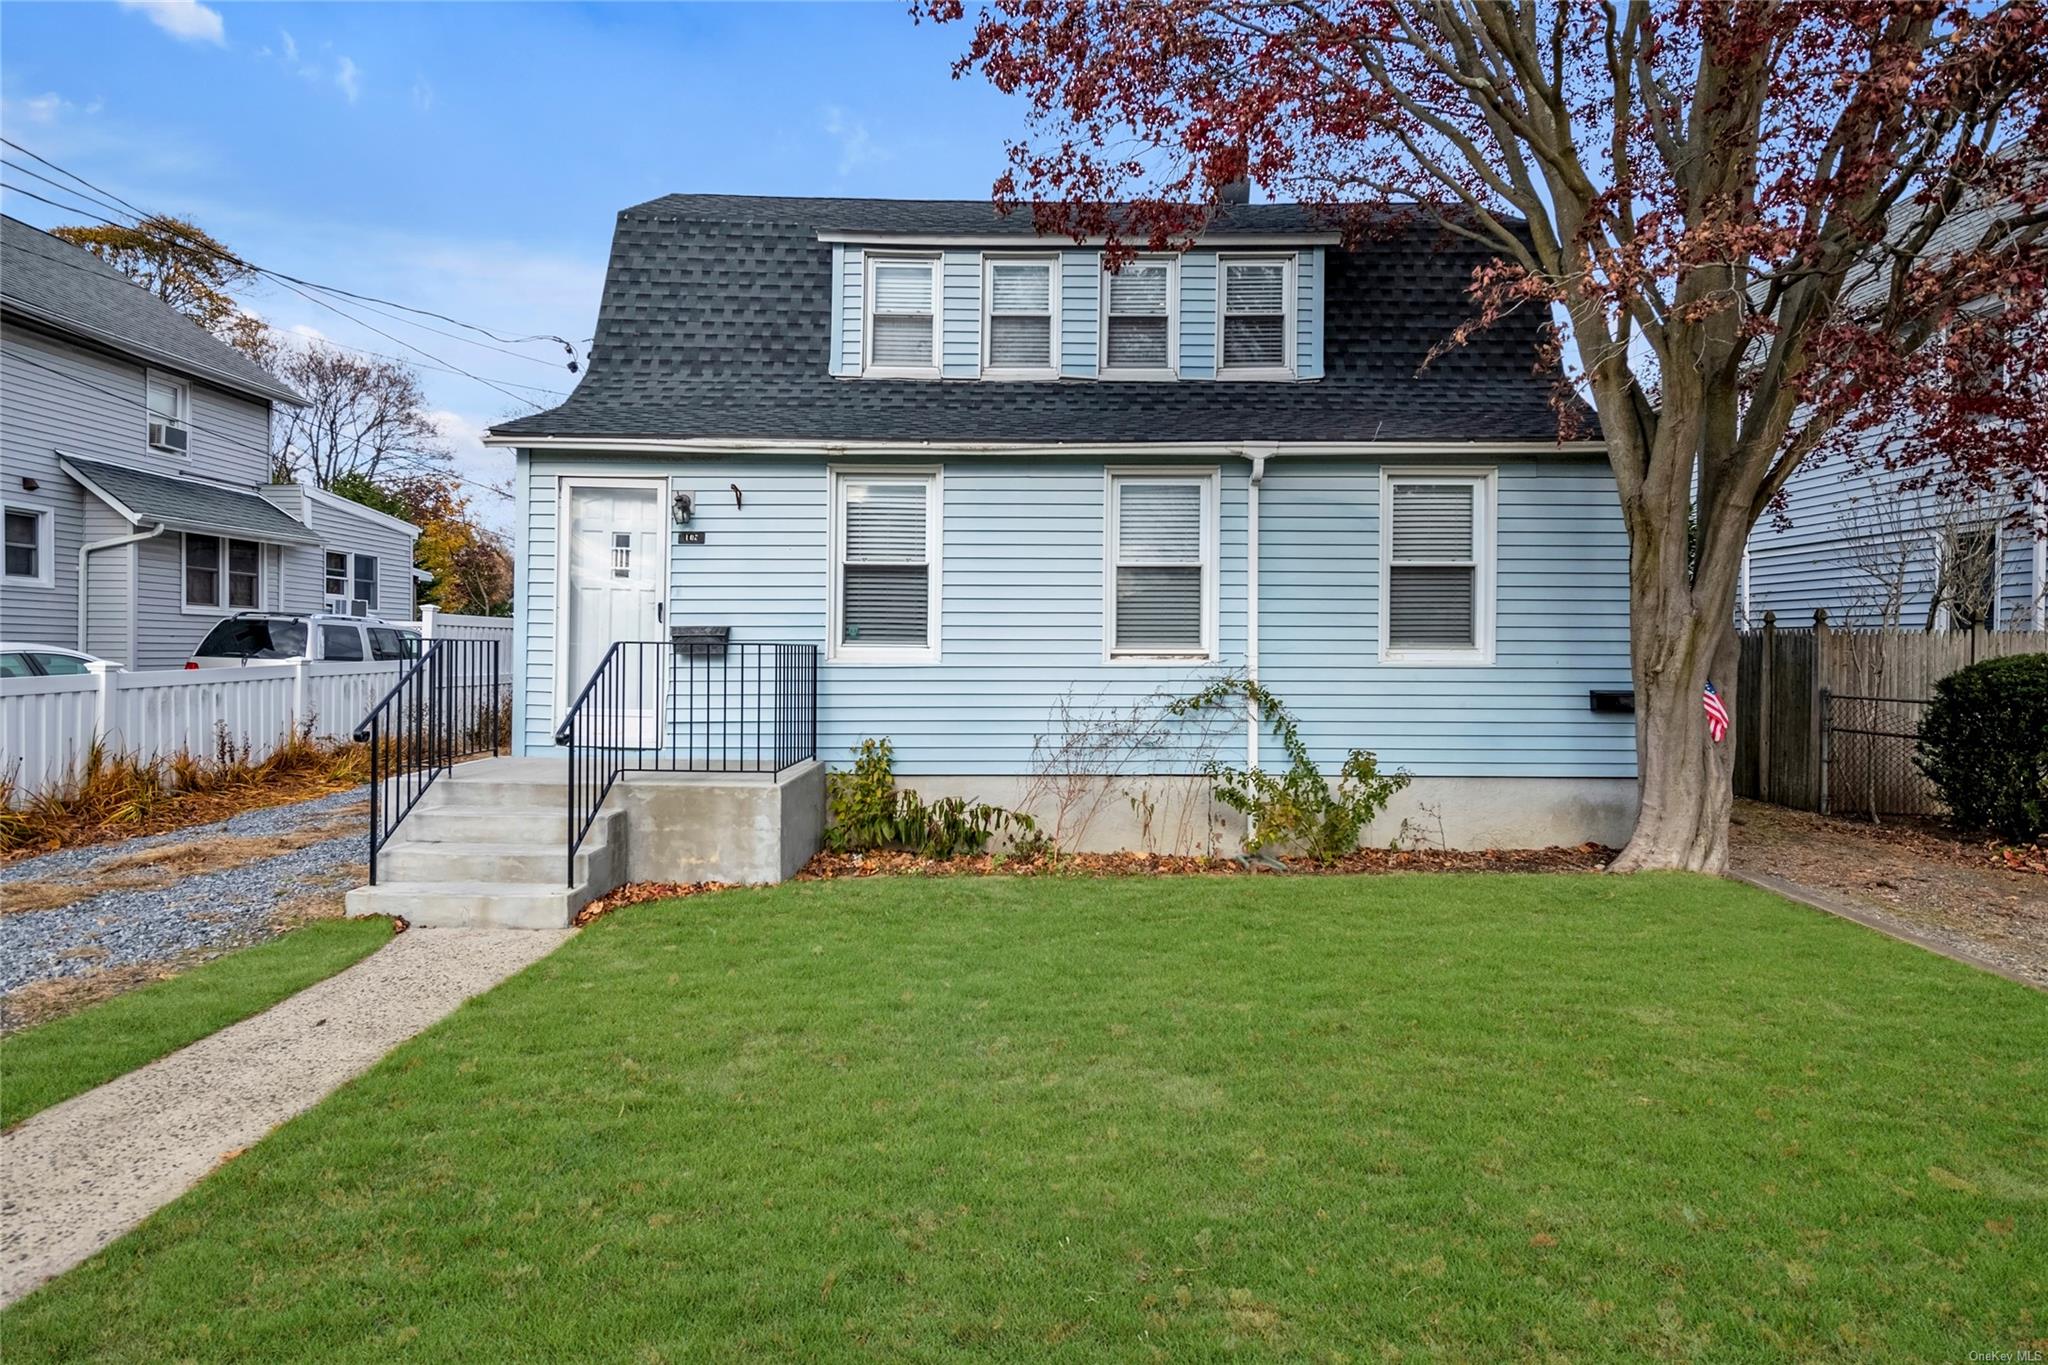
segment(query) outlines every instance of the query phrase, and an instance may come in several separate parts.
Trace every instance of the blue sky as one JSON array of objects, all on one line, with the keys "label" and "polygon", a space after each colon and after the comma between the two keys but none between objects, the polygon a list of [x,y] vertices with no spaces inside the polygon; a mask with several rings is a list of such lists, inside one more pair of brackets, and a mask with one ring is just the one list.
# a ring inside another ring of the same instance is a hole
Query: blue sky
[{"label": "blue sky", "polygon": [[[591,334],[614,211],[674,191],[985,198],[1023,111],[977,78],[953,82],[949,67],[970,36],[963,26],[914,25],[901,4],[792,5],[342,4],[183,3],[8,3],[0,20],[0,125],[7,137],[147,209],[189,216],[252,260],[280,271],[438,311],[510,334],[555,333],[580,341]],[[503,478],[510,458],[475,445],[480,428],[522,409],[490,387],[424,367],[435,363],[274,286],[262,286],[246,302],[276,325],[415,360],[465,475]],[[559,351],[531,344],[512,357],[363,313],[371,323],[457,367],[503,383],[570,388]],[[18,194],[4,195],[5,211],[41,227],[79,219]],[[7,180],[43,193],[49,188],[10,169]]]}]

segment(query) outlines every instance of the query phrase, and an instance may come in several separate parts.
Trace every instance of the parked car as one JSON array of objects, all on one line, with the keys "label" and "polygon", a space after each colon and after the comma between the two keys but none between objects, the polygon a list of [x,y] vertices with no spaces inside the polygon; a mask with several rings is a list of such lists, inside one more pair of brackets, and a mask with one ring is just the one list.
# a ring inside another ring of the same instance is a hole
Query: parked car
[{"label": "parked car", "polygon": [[191,669],[286,663],[297,661],[340,662],[396,661],[418,658],[422,640],[417,630],[370,617],[312,614],[244,612],[222,620],[209,632],[185,667]]},{"label": "parked car", "polygon": [[67,676],[85,673],[89,664],[107,662],[90,654],[73,649],[32,643],[0,641],[0,678]]}]

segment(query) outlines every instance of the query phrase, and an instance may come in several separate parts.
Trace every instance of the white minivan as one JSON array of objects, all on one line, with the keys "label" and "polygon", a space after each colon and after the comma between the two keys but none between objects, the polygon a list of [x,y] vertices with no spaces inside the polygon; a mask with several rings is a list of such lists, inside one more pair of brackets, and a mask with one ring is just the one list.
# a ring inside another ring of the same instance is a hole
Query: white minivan
[{"label": "white minivan", "polygon": [[211,630],[185,665],[187,669],[233,667],[298,661],[337,662],[401,661],[419,658],[422,640],[417,630],[371,618],[318,613],[304,614],[244,612],[222,620]]}]

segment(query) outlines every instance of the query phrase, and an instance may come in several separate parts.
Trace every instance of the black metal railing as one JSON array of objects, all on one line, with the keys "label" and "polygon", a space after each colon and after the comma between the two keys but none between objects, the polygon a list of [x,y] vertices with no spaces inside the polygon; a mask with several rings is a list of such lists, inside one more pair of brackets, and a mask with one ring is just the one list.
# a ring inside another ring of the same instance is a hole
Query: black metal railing
[{"label": "black metal railing", "polygon": [[487,752],[495,756],[503,744],[507,704],[497,639],[444,638],[427,641],[421,656],[401,672],[397,684],[374,706],[352,736],[369,746],[370,780],[369,880],[374,886],[378,876],[378,854],[438,776],[463,759]]},{"label": "black metal railing", "polygon": [[553,739],[568,750],[568,884],[575,884],[575,856],[616,780],[627,771],[780,773],[817,755],[818,648],[807,644],[627,641],[614,644],[573,700]]}]

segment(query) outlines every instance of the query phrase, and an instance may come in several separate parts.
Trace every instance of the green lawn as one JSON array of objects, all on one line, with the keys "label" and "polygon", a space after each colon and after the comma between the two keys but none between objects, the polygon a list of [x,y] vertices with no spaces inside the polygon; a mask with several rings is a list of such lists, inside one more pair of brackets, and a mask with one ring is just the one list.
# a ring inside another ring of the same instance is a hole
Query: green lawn
[{"label": "green lawn", "polygon": [[10,1127],[41,1110],[104,1083],[252,1015],[361,959],[391,939],[390,921],[382,919],[314,921],[277,938],[0,1041],[0,1127]]},{"label": "green lawn", "polygon": [[1036,1360],[1963,1359],[2048,1337],[2048,998],[1743,887],[1684,877],[910,880],[798,884],[624,910],[420,1037],[98,1257],[0,1318],[7,1360]]}]

